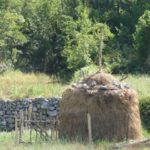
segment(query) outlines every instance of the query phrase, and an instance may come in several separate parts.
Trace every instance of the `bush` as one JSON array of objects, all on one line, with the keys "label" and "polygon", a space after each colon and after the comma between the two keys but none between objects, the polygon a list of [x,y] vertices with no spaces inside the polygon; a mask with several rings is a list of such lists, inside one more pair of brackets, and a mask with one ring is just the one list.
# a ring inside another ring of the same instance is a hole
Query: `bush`
[{"label": "bush", "polygon": [[12,69],[13,67],[11,63],[2,63],[1,61],[0,66],[0,73],[3,73],[7,71]]},{"label": "bush", "polygon": [[140,17],[136,26],[136,30],[134,34],[133,33],[134,42],[134,46],[137,52],[137,59],[141,61],[138,62],[141,63],[142,66],[140,67],[148,66],[144,70],[148,71],[149,70],[146,70],[150,68],[150,46],[149,42],[150,32],[150,11],[146,10],[142,16]]},{"label": "bush", "polygon": [[146,129],[149,131],[150,131],[150,97],[147,97],[140,100],[140,109],[141,117],[143,125],[145,128]]},{"label": "bush", "polygon": [[92,74],[98,71],[98,69],[99,71],[98,66],[97,66],[93,64],[88,66],[87,66],[80,69],[75,72],[71,80],[71,83],[80,81],[82,79],[87,76]]}]

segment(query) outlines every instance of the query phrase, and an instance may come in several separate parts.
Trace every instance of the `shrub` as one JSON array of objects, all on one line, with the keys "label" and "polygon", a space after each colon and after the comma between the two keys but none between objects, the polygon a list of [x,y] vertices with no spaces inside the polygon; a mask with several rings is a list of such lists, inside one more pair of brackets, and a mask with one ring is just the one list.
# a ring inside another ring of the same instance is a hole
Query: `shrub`
[{"label": "shrub", "polygon": [[97,68],[99,67],[93,64],[88,66],[87,66],[80,69],[75,72],[71,80],[71,82],[77,82],[81,80],[83,78],[98,71],[99,69]]},{"label": "shrub", "polygon": [[140,110],[142,122],[144,127],[149,131],[150,131],[150,97],[147,97],[140,100]]},{"label": "shrub", "polygon": [[136,30],[134,34],[133,33],[134,42],[134,46],[137,52],[137,56],[138,60],[140,60],[139,62],[142,66],[141,67],[144,65],[145,70],[149,72],[150,64],[150,46],[149,42],[150,32],[150,11],[146,10],[142,16],[140,17],[136,26]]},{"label": "shrub", "polygon": [[0,73],[3,73],[7,71],[12,69],[13,67],[14,66],[10,63],[6,63],[2,62],[0,64]]}]

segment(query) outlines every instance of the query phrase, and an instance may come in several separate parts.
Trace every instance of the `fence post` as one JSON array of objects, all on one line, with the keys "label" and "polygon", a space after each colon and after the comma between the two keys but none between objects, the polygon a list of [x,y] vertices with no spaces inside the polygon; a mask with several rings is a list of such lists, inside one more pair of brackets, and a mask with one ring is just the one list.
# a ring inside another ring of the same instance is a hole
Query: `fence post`
[{"label": "fence post", "polygon": [[19,142],[18,137],[18,121],[17,114],[16,112],[15,121],[15,134],[16,134],[15,139],[15,143],[17,146]]},{"label": "fence post", "polygon": [[58,122],[59,124],[58,116],[57,116],[55,121],[55,125],[56,135],[56,141],[59,137],[58,130]]},{"label": "fence post", "polygon": [[19,143],[23,142],[22,141],[22,137],[23,131],[24,121],[23,110],[20,110],[20,128],[19,135],[20,133],[19,138]]},{"label": "fence post", "polygon": [[30,136],[30,143],[32,143],[32,130],[31,123],[32,111],[32,104],[30,104],[29,107],[29,116],[28,114],[29,124]]},{"label": "fence post", "polygon": [[[40,119],[39,126],[42,126],[42,112],[40,112]],[[41,132],[40,131],[39,136],[41,139],[42,137]]]},{"label": "fence post", "polygon": [[89,140],[89,144],[92,145],[92,129],[91,120],[91,116],[88,112],[87,116],[88,128],[88,134]]},{"label": "fence post", "polygon": [[28,116],[28,111],[29,110],[25,109],[25,118],[24,116],[25,122],[25,131],[27,131],[28,127],[28,122],[27,124]]}]

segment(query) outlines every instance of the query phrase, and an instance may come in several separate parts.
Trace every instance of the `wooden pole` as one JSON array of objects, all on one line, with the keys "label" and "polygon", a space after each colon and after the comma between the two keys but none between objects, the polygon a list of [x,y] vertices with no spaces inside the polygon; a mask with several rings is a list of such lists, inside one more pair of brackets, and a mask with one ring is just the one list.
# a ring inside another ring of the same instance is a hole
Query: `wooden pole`
[{"label": "wooden pole", "polygon": [[89,144],[92,145],[92,129],[91,120],[91,116],[88,112],[87,116],[88,128],[88,134],[89,140]]},{"label": "wooden pole", "polygon": [[[35,141],[37,144],[38,138],[38,134],[37,129],[35,129],[36,133],[36,137]],[[35,118],[37,121],[37,116],[35,114]],[[39,122],[36,123],[39,125]]]},{"label": "wooden pole", "polygon": [[[42,126],[42,112],[40,112],[40,122],[39,126]],[[39,135],[41,139],[42,137],[42,135],[40,131]]]},{"label": "wooden pole", "polygon": [[58,115],[56,118],[55,131],[56,129],[56,141],[58,138],[58,125],[59,121],[58,120]]},{"label": "wooden pole", "polygon": [[29,117],[28,115],[29,119],[29,124],[30,136],[30,143],[32,143],[32,133],[31,120],[32,108],[32,104],[30,104],[29,109]]},{"label": "wooden pole", "polygon": [[23,142],[22,141],[23,129],[23,110],[20,110],[20,125],[19,138],[19,143]]},{"label": "wooden pole", "polygon": [[29,110],[25,109],[25,130],[27,130],[28,126],[27,119],[28,121],[28,111]]},{"label": "wooden pole", "polygon": [[18,121],[17,114],[16,112],[15,121],[15,145],[18,145],[19,142],[18,137]]},{"label": "wooden pole", "polygon": [[35,134],[35,142],[37,143],[38,134],[37,131],[35,124],[39,125],[38,124],[40,123],[36,120],[37,118],[35,112],[31,113],[33,114],[33,119],[31,119],[35,122],[34,127],[36,136]]},{"label": "wooden pole", "polygon": [[22,109],[21,112],[22,122],[21,126],[22,124],[22,135],[24,131],[24,111]]},{"label": "wooden pole", "polygon": [[103,44],[104,37],[103,30],[101,34],[100,45],[99,58],[99,67],[101,73],[102,71],[102,58]]}]

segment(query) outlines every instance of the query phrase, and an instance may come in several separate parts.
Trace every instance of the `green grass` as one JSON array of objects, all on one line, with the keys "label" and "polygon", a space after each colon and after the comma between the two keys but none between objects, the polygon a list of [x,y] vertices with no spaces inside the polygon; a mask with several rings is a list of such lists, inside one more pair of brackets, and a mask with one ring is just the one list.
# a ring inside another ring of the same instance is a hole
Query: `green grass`
[{"label": "green grass", "polygon": [[143,136],[146,138],[150,138],[150,131],[147,130],[143,128],[143,132],[142,130],[143,134]]},{"label": "green grass", "polygon": [[[1,132],[0,135],[0,150],[107,150],[115,144],[114,142],[102,141],[97,141],[97,142],[90,145],[87,143],[86,142],[74,141],[73,142],[64,140],[52,140],[46,143],[47,142],[41,142],[29,144],[27,143],[16,145],[15,144],[15,133],[13,132],[5,133],[7,132]],[[141,147],[137,150],[147,150],[149,149]],[[126,149],[121,149],[124,150],[128,150],[128,148]]]},{"label": "green grass", "polygon": [[1,132],[0,135],[0,150],[86,150],[90,149],[95,150],[102,150],[107,148],[113,143],[110,143],[106,141],[96,142],[98,143],[91,145],[93,146],[89,146],[89,144],[84,142],[76,141],[70,142],[72,141],[60,140],[52,140],[46,143],[45,142],[41,142],[30,144],[26,144],[28,143],[23,144],[15,145],[15,133],[13,132],[8,133],[4,132]]},{"label": "green grass", "polygon": [[129,75],[127,79],[122,82],[124,82],[128,83],[129,87],[133,88],[134,89],[138,92],[138,95],[140,100],[147,97],[150,97],[150,76],[148,75]]},{"label": "green grass", "polygon": [[[46,97],[54,96],[56,95],[61,96],[63,91],[65,87],[65,85],[60,82],[60,83],[54,82],[56,81],[60,81],[60,79],[55,76],[49,76],[45,74],[39,73],[23,73],[19,71],[11,71],[7,72],[4,72],[6,73],[0,75],[0,98],[3,99],[13,99],[29,97],[45,96]],[[129,75],[127,79],[122,82],[127,82],[129,86],[137,91],[140,99],[147,97],[150,97],[150,76],[146,75]],[[117,76],[118,79],[122,78],[119,76]],[[79,76],[79,72],[77,72],[78,77]],[[74,74],[74,78],[76,77]]]},{"label": "green grass", "polygon": [[34,97],[41,96],[50,97],[55,95],[60,96],[61,96],[63,91],[64,87],[65,86],[60,83],[58,83],[56,82],[61,80],[60,79],[55,77],[56,76],[50,76],[40,73],[23,73],[19,71],[13,71],[9,72],[5,72],[5,73],[0,75],[0,98],[3,99],[13,99],[30,97]]}]

